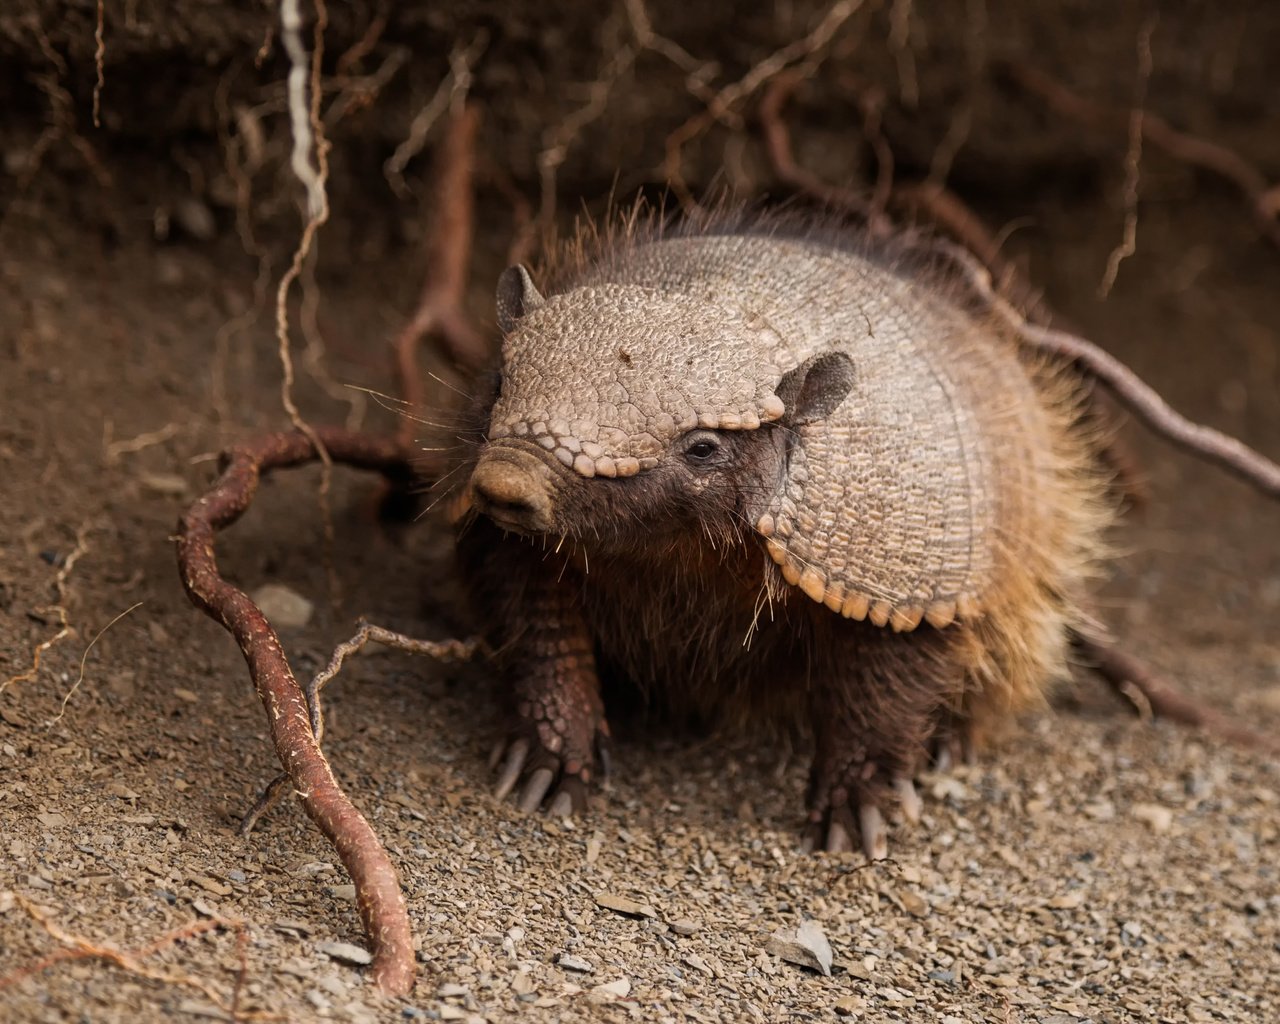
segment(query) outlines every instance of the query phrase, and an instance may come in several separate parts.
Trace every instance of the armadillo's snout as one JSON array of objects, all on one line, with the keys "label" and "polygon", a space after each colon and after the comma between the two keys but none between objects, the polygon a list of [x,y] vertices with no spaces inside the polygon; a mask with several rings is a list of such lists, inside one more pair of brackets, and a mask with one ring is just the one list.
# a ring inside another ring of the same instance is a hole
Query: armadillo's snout
[{"label": "armadillo's snout", "polygon": [[554,523],[552,511],[551,489],[553,482],[551,471],[536,456],[512,449],[491,449],[482,455],[472,475],[471,486],[476,508],[502,527],[524,533],[543,533],[552,531]]}]

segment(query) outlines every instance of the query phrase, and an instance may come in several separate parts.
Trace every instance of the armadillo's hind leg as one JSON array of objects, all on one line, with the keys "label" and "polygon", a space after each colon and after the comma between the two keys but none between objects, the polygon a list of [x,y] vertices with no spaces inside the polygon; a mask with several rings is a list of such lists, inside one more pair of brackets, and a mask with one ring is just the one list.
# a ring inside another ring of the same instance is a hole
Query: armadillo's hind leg
[{"label": "armadillo's hind leg", "polygon": [[908,823],[918,822],[923,809],[912,779],[924,758],[942,708],[953,701],[963,683],[964,669],[948,657],[949,638],[926,628],[907,637],[869,627],[850,632],[850,649],[832,662],[829,678],[814,681],[812,707],[816,746],[810,784],[805,846],[836,852],[853,848],[856,841],[870,860],[882,859],[888,852],[887,812],[896,807]]},{"label": "armadillo's hind leg", "polygon": [[941,711],[937,718],[934,732],[928,743],[928,767],[938,772],[945,773],[960,765],[972,765],[977,763],[978,738],[976,725],[973,719],[964,713],[948,709]]}]

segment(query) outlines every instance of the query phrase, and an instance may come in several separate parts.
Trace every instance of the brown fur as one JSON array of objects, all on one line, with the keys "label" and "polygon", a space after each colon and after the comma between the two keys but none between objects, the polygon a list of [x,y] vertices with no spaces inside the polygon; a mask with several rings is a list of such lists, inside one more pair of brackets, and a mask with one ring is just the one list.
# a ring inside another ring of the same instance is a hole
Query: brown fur
[{"label": "brown fur", "polygon": [[[733,457],[722,473],[699,476],[676,458],[632,479],[601,480],[556,473],[553,498],[564,524],[562,537],[516,538],[479,517],[466,525],[459,547],[513,689],[527,694],[531,673],[546,680],[527,638],[561,634],[590,637],[600,672],[626,677],[666,709],[732,722],[812,727],[815,753],[810,815],[817,821],[884,794],[895,777],[909,776],[922,764],[927,746],[956,732],[988,733],[1018,710],[1040,699],[1053,680],[1064,676],[1070,636],[1090,630],[1084,587],[1103,554],[1100,534],[1110,517],[1097,439],[1087,427],[1081,383],[1066,369],[1025,353],[1022,360],[1040,400],[1034,408],[986,409],[983,429],[1021,431],[1048,438],[1033,490],[1016,488],[1001,518],[1010,528],[996,543],[997,584],[983,598],[980,611],[939,630],[926,624],[902,634],[837,615],[786,583],[750,523],[751,497],[772,486],[791,442],[786,421],[722,436]],[[580,236],[553,259],[560,282],[587,277],[665,229],[638,211],[603,233]],[[682,233],[742,231],[740,220],[680,227]],[[592,689],[575,669],[573,701],[582,706]],[[791,223],[765,220],[752,231],[794,233]],[[556,593],[554,622],[547,622],[549,592]],[[927,276],[936,294],[954,291]]]}]

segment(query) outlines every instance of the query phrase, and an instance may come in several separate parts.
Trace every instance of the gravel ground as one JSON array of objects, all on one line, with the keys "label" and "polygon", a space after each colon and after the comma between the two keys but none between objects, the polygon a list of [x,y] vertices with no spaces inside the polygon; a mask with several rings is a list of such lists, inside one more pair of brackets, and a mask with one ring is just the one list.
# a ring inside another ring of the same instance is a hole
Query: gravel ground
[{"label": "gravel ground", "polygon": [[[361,975],[362,938],[349,882],[331,850],[291,801],[242,840],[235,824],[274,770],[259,711],[233,642],[184,600],[167,538],[179,510],[214,477],[212,454],[229,438],[280,424],[270,317],[253,313],[253,267],[227,243],[86,242],[67,224],[10,223],[0,255],[0,555],[0,678],[25,670],[37,645],[58,632],[58,585],[72,631],[43,653],[41,671],[0,693],[0,1019],[23,1021],[281,1020],[644,1021],[854,1020],[1032,1024],[1280,1020],[1280,767],[1167,724],[1140,722],[1091,679],[1079,679],[1054,706],[1020,721],[978,765],[927,780],[924,824],[895,830],[891,861],[869,868],[859,856],[798,853],[805,754],[728,739],[681,738],[639,721],[620,738],[616,774],[589,818],[561,827],[491,799],[485,757],[495,735],[499,703],[482,666],[445,669],[386,652],[359,658],[330,691],[327,746],[342,781],[385,840],[402,874],[422,965],[410,998],[382,1002]],[[1140,248],[1106,303],[1095,297],[1116,217],[1082,205],[1041,211],[1052,252],[1029,243],[1032,267],[1055,307],[1136,366],[1177,405],[1280,456],[1280,262],[1249,234],[1230,195],[1144,214]],[[1197,696],[1271,731],[1280,727],[1280,513],[1236,484],[1132,432],[1150,478],[1151,507],[1116,539],[1123,554],[1103,602],[1125,642]],[[340,473],[334,496],[341,601],[327,601],[314,470],[273,479],[245,521],[223,538],[224,569],[245,587],[277,582],[316,601],[311,621],[282,635],[294,664],[314,670],[360,616],[422,636],[455,633],[444,537],[430,525],[393,537],[374,525],[374,482]],[[333,379],[389,389],[382,348],[416,284],[388,259],[321,277],[321,317]],[[768,951],[808,922],[830,943],[830,976]],[[300,387],[308,415],[334,422],[347,412],[304,372]]]}]

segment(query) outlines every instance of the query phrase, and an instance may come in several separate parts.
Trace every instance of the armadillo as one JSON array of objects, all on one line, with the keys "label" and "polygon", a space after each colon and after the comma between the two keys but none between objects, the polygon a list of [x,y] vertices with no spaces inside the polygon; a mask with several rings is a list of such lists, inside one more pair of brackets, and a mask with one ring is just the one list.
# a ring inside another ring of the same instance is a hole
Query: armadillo
[{"label": "armadillo", "polygon": [[853,233],[750,221],[623,232],[568,260],[542,292],[524,267],[508,269],[498,282],[497,313],[503,336],[498,383],[478,414],[481,436],[470,452],[459,550],[512,700],[513,729],[497,755],[499,795],[515,792],[522,808],[567,815],[584,807],[609,733],[601,681],[626,680],[674,710],[741,722],[792,723],[811,739],[813,754],[804,831],[810,843],[885,857],[890,811],[916,821],[921,807],[913,779],[932,759],[972,748],[1067,673],[1071,638],[1091,628],[1087,584],[1104,560],[1104,531],[1113,515],[1098,433],[1089,425],[1084,384],[1069,368],[1031,350],[925,262],[872,245]]}]

